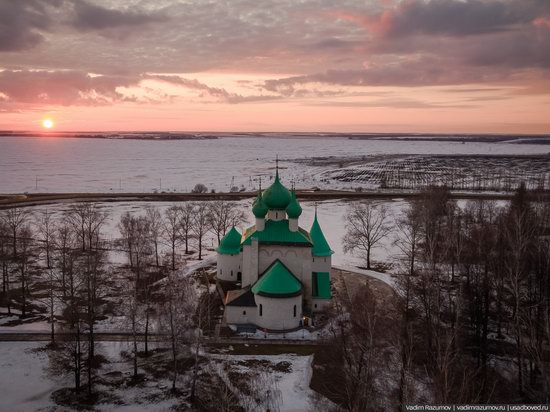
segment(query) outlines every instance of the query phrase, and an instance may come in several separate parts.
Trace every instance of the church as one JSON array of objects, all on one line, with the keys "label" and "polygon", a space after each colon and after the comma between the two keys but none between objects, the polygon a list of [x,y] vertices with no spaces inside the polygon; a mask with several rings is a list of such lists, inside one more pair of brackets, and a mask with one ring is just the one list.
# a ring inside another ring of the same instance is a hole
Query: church
[{"label": "church", "polygon": [[225,234],[217,249],[217,282],[224,285],[225,322],[230,325],[253,326],[269,331],[282,331],[296,329],[306,324],[315,312],[324,311],[331,303],[331,257],[333,253],[324,235],[318,220],[316,211],[312,227],[309,232],[299,226],[299,219],[302,213],[302,208],[296,197],[294,189],[289,190],[281,183],[277,167],[273,184],[262,193],[261,187],[251,209],[255,217],[255,225],[245,230],[242,234],[234,227]]}]

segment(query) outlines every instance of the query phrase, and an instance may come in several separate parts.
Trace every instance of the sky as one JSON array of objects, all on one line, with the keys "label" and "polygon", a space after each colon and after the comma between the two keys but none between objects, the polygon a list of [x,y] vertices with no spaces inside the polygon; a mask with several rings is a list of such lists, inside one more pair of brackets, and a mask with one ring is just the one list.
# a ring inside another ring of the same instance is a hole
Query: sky
[{"label": "sky", "polygon": [[40,130],[47,117],[59,131],[222,131],[488,133],[550,133],[550,0],[213,0],[0,0],[0,130]]}]

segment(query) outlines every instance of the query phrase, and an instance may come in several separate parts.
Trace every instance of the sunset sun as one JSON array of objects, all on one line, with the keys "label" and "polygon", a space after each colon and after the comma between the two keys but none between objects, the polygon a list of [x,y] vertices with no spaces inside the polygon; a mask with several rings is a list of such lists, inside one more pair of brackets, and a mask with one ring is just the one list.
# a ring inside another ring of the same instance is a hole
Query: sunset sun
[{"label": "sunset sun", "polygon": [[48,129],[50,129],[54,127],[54,123],[52,119],[47,118],[42,121],[42,124],[43,128]]}]

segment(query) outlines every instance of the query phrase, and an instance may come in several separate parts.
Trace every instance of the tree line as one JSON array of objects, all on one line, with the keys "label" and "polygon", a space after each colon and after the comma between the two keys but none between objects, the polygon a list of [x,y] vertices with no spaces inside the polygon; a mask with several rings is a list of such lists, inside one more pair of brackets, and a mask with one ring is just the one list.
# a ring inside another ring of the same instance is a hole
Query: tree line
[{"label": "tree line", "polygon": [[[244,212],[236,203],[221,201],[189,203],[167,207],[163,212],[152,206],[145,207],[140,213],[124,212],[117,224],[121,237],[110,241],[105,233],[110,217],[99,204],[90,202],[77,203],[56,214],[47,209],[37,212],[18,207],[0,211],[0,259],[2,267],[2,285],[0,305],[8,310],[6,314],[23,321],[36,316],[46,317],[51,329],[50,360],[52,374],[72,374],[75,392],[79,393],[84,385],[88,396],[92,395],[96,373],[102,361],[96,350],[97,324],[118,310],[124,317],[131,333],[133,377],[139,379],[139,359],[150,356],[149,339],[152,330],[161,334],[172,352],[172,386],[175,391],[182,355],[192,351],[197,366],[202,333],[213,329],[214,318],[212,314],[217,304],[216,294],[209,291],[210,280],[204,271],[201,276],[192,278],[185,275],[186,258],[178,259],[180,247],[187,256],[194,247],[197,259],[202,260],[208,234],[218,239],[231,227],[244,222]],[[114,251],[124,254],[128,262],[122,267],[112,264],[110,254]],[[196,366],[191,392],[194,397],[197,372]]]},{"label": "tree line", "polygon": [[381,247],[381,239],[393,232],[398,252],[393,303],[378,304],[368,284],[355,293],[337,293],[336,308],[346,305],[351,314],[339,322],[334,334],[342,359],[342,381],[347,383],[342,402],[348,410],[373,410],[381,407],[384,389],[379,376],[390,369],[399,372],[393,375],[395,408],[420,401],[447,404],[452,403],[549,402],[550,387],[550,203],[546,192],[530,192],[521,185],[509,203],[479,200],[459,204],[451,198],[447,187],[430,187],[411,203],[403,215],[392,217],[385,205],[371,203],[352,204],[346,216],[347,230],[344,240],[345,249],[364,255],[367,267],[371,268],[370,255],[374,247]]}]

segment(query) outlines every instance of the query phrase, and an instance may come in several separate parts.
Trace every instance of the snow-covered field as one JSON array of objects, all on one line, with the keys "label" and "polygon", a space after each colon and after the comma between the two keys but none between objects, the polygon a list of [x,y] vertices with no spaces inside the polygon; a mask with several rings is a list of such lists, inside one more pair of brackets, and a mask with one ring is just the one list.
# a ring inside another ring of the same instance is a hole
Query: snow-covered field
[{"label": "snow-covered field", "polygon": [[293,178],[299,187],[336,187],[334,182],[328,183],[322,181],[326,167],[312,167],[288,160],[316,157],[338,157],[407,154],[539,154],[548,152],[548,148],[542,145],[501,143],[421,141],[363,140],[350,140],[343,138],[247,138],[227,137],[216,140],[152,141],[85,139],[38,137],[0,137],[0,193],[46,192],[149,192],[156,190],[190,191],[195,184],[200,182],[217,191],[228,191],[232,185],[252,189],[258,185],[253,179],[258,175],[271,176],[276,154],[281,160],[282,176],[288,183]]}]

